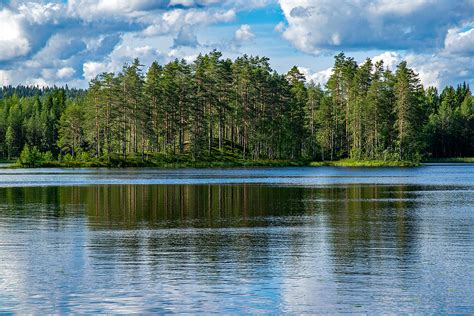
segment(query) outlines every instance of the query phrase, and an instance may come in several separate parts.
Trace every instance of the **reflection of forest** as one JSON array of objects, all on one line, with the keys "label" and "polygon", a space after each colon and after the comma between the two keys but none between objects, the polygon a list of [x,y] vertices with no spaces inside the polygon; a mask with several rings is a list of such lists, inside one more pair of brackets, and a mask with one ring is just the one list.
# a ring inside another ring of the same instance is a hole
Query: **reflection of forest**
[{"label": "reflection of forest", "polygon": [[301,190],[292,190],[288,188],[275,189],[262,186],[230,185],[184,185],[162,186],[127,186],[105,186],[91,187],[87,189],[87,212],[91,223],[135,225],[139,223],[143,224],[173,226],[177,225],[214,227],[222,225],[221,221],[227,221],[227,224],[232,224],[228,221],[238,221],[240,225],[246,226],[246,221],[250,218],[261,217],[269,215],[287,215],[301,212],[303,208]]},{"label": "reflection of forest", "polygon": [[[363,221],[368,220],[379,213],[381,208],[391,207],[401,211],[410,206],[411,202],[406,200],[407,190],[403,187],[366,187],[312,188],[278,187],[239,185],[186,185],[164,186],[105,186],[87,187],[82,194],[87,202],[87,213],[90,221],[98,223],[119,223],[132,225],[138,223],[156,224],[162,222],[183,224],[187,225],[220,226],[219,221],[226,220],[239,220],[244,227],[246,220],[258,217],[312,214],[319,211],[326,211],[333,214],[334,220],[341,221],[348,225],[364,225]],[[74,201],[75,205],[81,201]],[[340,211],[345,211],[341,216]]]},{"label": "reflection of forest", "polygon": [[198,234],[186,229],[178,233],[150,234],[145,241],[135,233],[128,236],[112,235],[93,241],[102,251],[114,256],[120,256],[120,249],[125,250],[124,257],[128,257],[146,245],[151,248],[146,253],[153,256],[153,248],[160,253],[159,248],[168,250],[190,252],[201,260],[217,263],[224,255],[233,260],[289,251],[297,256],[303,251],[300,247],[322,238],[328,242],[337,268],[343,275],[347,268],[356,264],[364,264],[383,255],[391,255],[403,259],[413,246],[417,228],[416,201],[413,191],[421,188],[401,186],[381,186],[359,185],[317,188],[246,185],[109,185],[105,186],[59,187],[0,188],[0,217],[15,216],[21,211],[23,216],[74,217],[85,216],[90,227],[96,229],[111,227],[121,228],[144,227],[243,227],[305,225],[324,226],[325,236],[314,236],[296,230],[286,237],[271,236],[270,232],[235,233],[218,230],[207,230]]},{"label": "reflection of forest", "polygon": [[362,240],[396,229],[402,240],[410,231],[412,210],[415,206],[415,200],[410,193],[416,187],[355,185],[348,186],[311,188],[301,187],[286,187],[251,185],[105,185],[101,186],[0,188],[0,202],[7,211],[8,205],[25,206],[35,204],[49,215],[68,216],[73,206],[84,208],[89,222],[97,226],[118,225],[130,226],[139,225],[203,226],[208,227],[229,225],[236,221],[242,226],[252,225],[247,221],[268,216],[283,217],[290,215],[311,215],[324,212],[333,228],[343,229],[347,235],[343,238]]},{"label": "reflection of forest", "polygon": [[[56,187],[0,188],[0,257],[4,258],[0,273],[7,285],[25,298],[47,292],[52,304],[59,304],[69,289],[81,289],[93,296],[82,296],[81,304],[90,304],[98,297],[132,297],[131,302],[138,297],[163,307],[205,302],[216,306],[229,305],[233,302],[273,307],[282,306],[282,312],[297,314],[312,310],[338,312],[396,311],[413,305],[422,312],[441,302],[452,302],[452,306],[468,306],[472,299],[472,274],[469,269],[473,256],[473,218],[472,213],[473,189],[444,185],[417,186],[356,184],[327,187],[301,187],[232,184],[216,185],[121,185]],[[323,308],[337,306],[337,310]]]},{"label": "reflection of forest", "polygon": [[326,211],[328,222],[331,226],[331,243],[334,252],[334,258],[339,261],[336,265],[342,269],[352,269],[356,263],[364,265],[368,268],[371,263],[378,264],[381,256],[396,258],[406,258],[407,254],[413,251],[415,237],[418,232],[417,221],[417,201],[413,191],[419,190],[419,187],[397,186],[351,186],[344,189],[328,190],[326,198],[334,201],[334,207],[329,207]]}]

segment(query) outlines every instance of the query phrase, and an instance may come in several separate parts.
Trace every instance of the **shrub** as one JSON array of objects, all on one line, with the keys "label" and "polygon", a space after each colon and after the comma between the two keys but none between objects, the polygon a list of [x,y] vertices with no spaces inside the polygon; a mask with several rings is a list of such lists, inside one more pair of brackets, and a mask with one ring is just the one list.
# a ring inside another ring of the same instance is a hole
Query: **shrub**
[{"label": "shrub", "polygon": [[53,154],[49,151],[48,151],[44,153],[43,152],[42,157],[43,163],[50,163],[54,161],[54,159]]},{"label": "shrub", "polygon": [[67,153],[67,154],[63,156],[62,160],[66,163],[70,163],[74,161],[74,157],[69,153]]},{"label": "shrub", "polygon": [[18,160],[18,164],[21,166],[30,167],[38,167],[42,165],[44,157],[41,153],[36,147],[36,146],[31,147],[27,144],[26,143],[22,151]]},{"label": "shrub", "polygon": [[76,159],[81,162],[89,162],[91,160],[90,155],[86,152],[81,152],[81,153]]}]

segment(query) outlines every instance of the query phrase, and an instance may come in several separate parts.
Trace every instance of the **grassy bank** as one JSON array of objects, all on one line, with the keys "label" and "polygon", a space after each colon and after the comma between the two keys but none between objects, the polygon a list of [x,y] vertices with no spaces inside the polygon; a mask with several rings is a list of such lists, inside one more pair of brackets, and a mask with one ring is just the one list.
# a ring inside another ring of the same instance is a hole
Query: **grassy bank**
[{"label": "grassy bank", "polygon": [[335,161],[313,162],[298,160],[257,160],[231,159],[221,160],[217,159],[197,161],[181,159],[148,159],[143,161],[138,158],[119,159],[115,158],[110,160],[100,159],[90,159],[86,161],[74,160],[67,160],[40,161],[34,165],[22,165],[17,162],[13,164],[2,166],[0,168],[35,168],[39,167],[48,168],[221,168],[244,167],[277,167],[300,166],[323,167],[321,166],[344,167],[362,167],[366,168],[375,167],[412,167],[419,166],[420,163],[408,161],[361,160],[361,161],[346,159]]},{"label": "grassy bank", "polygon": [[220,168],[243,167],[276,167],[299,166],[304,166],[309,164],[305,161],[277,160],[245,160],[241,159],[237,160],[218,160],[206,161],[178,160],[172,161],[168,160],[153,159],[145,160],[129,158],[130,159],[113,159],[109,160],[97,159],[93,159],[86,161],[71,160],[67,161],[56,161],[58,160],[40,162],[34,165],[26,166],[17,162],[14,164],[6,166],[0,166],[0,168],[35,168],[39,167],[46,168]]},{"label": "grassy bank", "polygon": [[[49,153],[41,153],[33,148],[22,152],[22,155],[15,164],[0,166],[0,168],[49,167],[72,168],[220,168],[243,167],[275,167],[298,166],[307,166],[318,167],[323,166],[346,167],[368,168],[373,167],[415,167],[421,165],[421,163],[414,161],[382,160],[364,160],[344,159],[335,161],[311,162],[307,160],[260,160],[242,159],[242,153],[228,149],[220,150],[213,150],[210,155],[203,155],[195,160],[189,153],[177,154],[145,154],[145,156],[129,156],[125,159],[121,156],[117,155],[97,158],[89,156],[86,152],[75,157],[68,155],[62,156],[60,160],[55,158]],[[474,162],[474,158],[462,158],[430,159],[425,162],[443,163],[468,162]]]},{"label": "grassy bank", "polygon": [[189,153],[176,153],[162,154],[146,153],[143,155],[130,155],[124,158],[122,155],[114,154],[110,156],[103,156],[98,158],[91,156],[86,152],[81,153],[75,156],[68,154],[63,156],[55,157],[49,152],[43,153],[38,151],[37,147],[31,147],[25,146],[20,156],[14,165],[7,166],[13,168],[27,168],[48,167],[71,168],[216,168],[239,167],[272,167],[295,166],[303,166],[308,164],[308,161],[300,160],[254,160],[242,158],[242,153],[226,145],[222,150],[213,148],[211,153],[203,153],[198,157],[194,157]]},{"label": "grassy bank", "polygon": [[312,162],[308,165],[317,167],[320,166],[325,166],[346,167],[415,167],[420,165],[420,163],[412,161],[402,161],[390,160],[392,161],[384,160],[363,160],[341,159],[343,160],[332,161],[316,162]]},{"label": "grassy bank", "polygon": [[429,163],[474,163],[474,157],[454,157],[452,158],[431,158],[424,161],[422,162]]},{"label": "grassy bank", "polygon": [[211,162],[205,161],[171,162],[155,161],[143,161],[126,160],[128,161],[112,162],[51,162],[42,166],[45,167],[57,167],[82,168],[93,167],[116,168],[220,168],[243,167],[274,167],[297,166],[302,166],[306,163],[301,162],[277,160],[277,161],[264,160],[252,161],[248,160],[234,161],[215,161]]}]

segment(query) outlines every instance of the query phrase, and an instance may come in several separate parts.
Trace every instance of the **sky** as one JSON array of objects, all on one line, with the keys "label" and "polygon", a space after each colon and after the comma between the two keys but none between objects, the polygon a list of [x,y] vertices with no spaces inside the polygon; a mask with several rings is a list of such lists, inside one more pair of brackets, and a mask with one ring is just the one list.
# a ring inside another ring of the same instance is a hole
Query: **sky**
[{"label": "sky", "polygon": [[392,70],[403,59],[419,74],[423,84],[440,88],[464,82],[474,84],[474,0],[211,0],[50,0],[40,1],[0,0],[0,85],[66,85],[73,87],[86,88],[90,79],[103,72],[118,72],[125,62],[130,62],[137,57],[146,67],[155,60],[162,64],[177,58],[191,61],[198,55],[218,48],[225,57],[234,58],[243,54],[269,56],[272,68],[281,73],[287,72],[293,65],[298,66],[308,79],[324,85],[330,75],[334,55],[342,51],[362,63],[367,57],[382,61]]}]

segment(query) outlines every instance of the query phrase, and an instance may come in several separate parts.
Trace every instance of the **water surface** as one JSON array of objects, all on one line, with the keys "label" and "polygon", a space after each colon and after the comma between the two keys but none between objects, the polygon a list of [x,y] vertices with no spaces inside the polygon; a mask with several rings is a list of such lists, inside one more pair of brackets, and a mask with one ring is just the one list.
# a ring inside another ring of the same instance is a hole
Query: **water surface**
[{"label": "water surface", "polygon": [[0,170],[0,312],[39,313],[55,312],[89,313],[146,312],[231,313],[286,313],[345,312],[474,313],[474,165],[437,165],[417,168],[389,168],[367,169],[339,168],[272,168],[250,169],[126,170],[68,169]]}]

